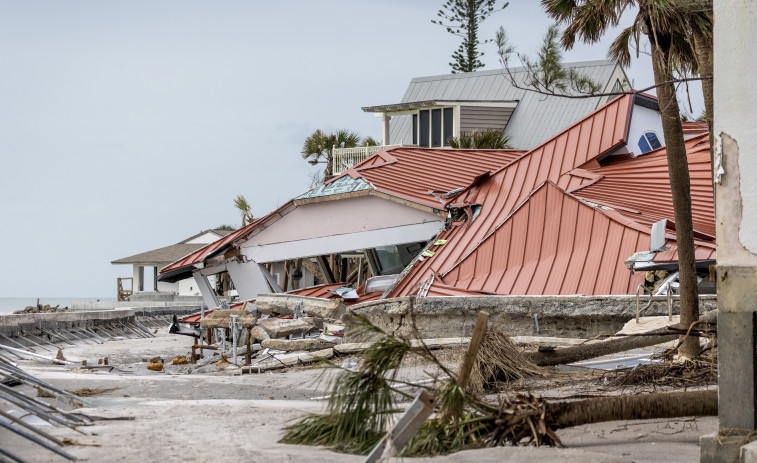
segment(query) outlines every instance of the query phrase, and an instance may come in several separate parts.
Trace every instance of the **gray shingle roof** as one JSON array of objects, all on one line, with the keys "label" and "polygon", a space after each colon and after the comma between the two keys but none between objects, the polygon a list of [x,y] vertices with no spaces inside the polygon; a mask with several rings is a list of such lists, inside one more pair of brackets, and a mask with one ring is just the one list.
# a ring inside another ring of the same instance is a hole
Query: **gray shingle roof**
[{"label": "gray shingle roof", "polygon": [[180,243],[168,246],[145,252],[128,257],[116,260],[110,263],[114,264],[168,264],[178,260],[183,257],[207,245],[205,244],[193,244]]},{"label": "gray shingle roof", "polygon": [[[510,137],[510,145],[517,149],[532,149],[596,109],[600,98],[573,99],[547,96],[537,93],[516,88],[510,82],[504,70],[492,70],[475,72],[413,78],[403,98],[402,103],[432,100],[520,101],[507,125],[504,134]],[[571,67],[603,86],[607,84],[617,65],[606,60],[584,62],[566,63],[566,67]],[[392,117],[390,135],[392,143],[408,143],[412,141],[410,116]],[[521,85],[525,76],[521,67],[512,70],[515,80]]]},{"label": "gray shingle roof", "polygon": [[186,243],[204,234],[211,232],[222,238],[233,232],[235,230],[212,229],[200,231],[201,232],[173,245],[163,247],[124,258],[112,261],[111,264],[146,264],[144,265],[156,264],[167,265],[178,260],[187,255],[207,245],[207,243]]}]

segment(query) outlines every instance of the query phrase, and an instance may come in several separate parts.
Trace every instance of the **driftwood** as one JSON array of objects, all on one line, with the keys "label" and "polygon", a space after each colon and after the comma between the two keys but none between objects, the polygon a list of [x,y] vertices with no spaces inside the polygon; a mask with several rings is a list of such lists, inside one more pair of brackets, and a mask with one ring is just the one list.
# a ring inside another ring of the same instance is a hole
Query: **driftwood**
[{"label": "driftwood", "polygon": [[[670,328],[666,327],[642,333],[611,339],[606,341],[563,348],[547,352],[534,352],[525,354],[526,358],[537,366],[551,366],[576,362],[633,349],[651,346],[675,340],[679,337],[679,333],[671,333]],[[717,315],[717,309],[704,313],[700,318],[700,322],[716,323]],[[675,329],[679,327],[675,325],[670,327]]]}]

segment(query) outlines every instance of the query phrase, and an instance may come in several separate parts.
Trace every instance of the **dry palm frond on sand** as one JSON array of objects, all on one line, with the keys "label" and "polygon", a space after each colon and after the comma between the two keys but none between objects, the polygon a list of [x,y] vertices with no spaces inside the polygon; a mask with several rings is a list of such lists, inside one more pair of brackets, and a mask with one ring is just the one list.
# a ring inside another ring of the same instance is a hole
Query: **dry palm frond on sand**
[{"label": "dry palm frond on sand", "polygon": [[472,392],[479,394],[494,390],[503,383],[511,383],[529,378],[545,376],[546,370],[535,365],[524,356],[517,346],[513,344],[505,333],[493,329],[489,329],[481,345],[472,369],[469,387]]}]

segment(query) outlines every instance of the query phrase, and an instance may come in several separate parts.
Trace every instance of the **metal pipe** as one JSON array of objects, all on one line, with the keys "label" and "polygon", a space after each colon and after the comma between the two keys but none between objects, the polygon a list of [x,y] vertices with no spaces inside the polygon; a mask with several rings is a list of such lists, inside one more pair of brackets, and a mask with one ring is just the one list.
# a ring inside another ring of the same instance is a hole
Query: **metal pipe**
[{"label": "metal pipe", "polygon": [[46,442],[39,438],[20,429],[15,428],[0,420],[0,426],[25,438],[71,461],[75,461],[77,458],[60,449]]},{"label": "metal pipe", "polygon": [[668,282],[667,285],[667,305],[668,311],[669,321],[672,321],[672,290],[670,282]]},{"label": "metal pipe", "polygon": [[[636,323],[639,324],[640,311],[646,309],[651,306],[652,300],[652,295],[649,291],[643,284],[639,284],[636,290]],[[639,291],[641,288],[642,292],[647,292],[649,295],[649,299],[646,305],[642,308],[640,308],[640,296]]]},{"label": "metal pipe", "polygon": [[23,460],[19,457],[12,453],[0,447],[0,456],[4,456],[17,463],[27,463]]},{"label": "metal pipe", "polygon": [[7,419],[40,435],[60,446],[64,446],[63,442],[51,435],[41,430],[10,414],[0,409],[0,415]]},{"label": "metal pipe", "polygon": [[78,345],[72,343],[67,340],[67,339],[56,333],[52,333],[43,328],[40,328],[41,331],[46,334],[52,338],[53,336],[58,338],[64,341],[66,344],[71,345],[75,347],[78,347]]},{"label": "metal pipe", "polygon": [[85,405],[89,405],[85,399],[58,388],[34,376],[27,373],[23,370],[13,365],[2,362],[0,362],[0,370],[3,370],[9,373],[15,378],[31,386],[38,386],[49,390],[73,400],[77,402],[78,406]]},{"label": "metal pipe", "polygon": [[533,314],[534,318],[535,324],[537,334],[540,334],[540,329],[538,319],[538,314],[536,313]]},{"label": "metal pipe", "polygon": [[62,364],[74,364],[74,362],[65,361],[63,360],[59,360],[55,358],[45,356],[31,352],[26,351],[19,349],[14,348],[0,344],[0,349],[6,350],[10,352],[17,352],[46,360],[52,361],[54,362],[58,362]]},{"label": "metal pipe", "polygon": [[232,340],[232,346],[233,362],[236,366],[237,362],[237,323],[238,315],[230,315],[231,320]]},{"label": "metal pipe", "polygon": [[34,335],[30,334],[25,334],[24,337],[27,341],[49,352],[51,350],[41,345],[33,340]]},{"label": "metal pipe", "polygon": [[[29,346],[25,346],[5,335],[0,333],[0,337],[1,336],[16,345],[24,349],[27,349],[28,347]],[[32,349],[29,349],[33,352],[36,352]]]}]

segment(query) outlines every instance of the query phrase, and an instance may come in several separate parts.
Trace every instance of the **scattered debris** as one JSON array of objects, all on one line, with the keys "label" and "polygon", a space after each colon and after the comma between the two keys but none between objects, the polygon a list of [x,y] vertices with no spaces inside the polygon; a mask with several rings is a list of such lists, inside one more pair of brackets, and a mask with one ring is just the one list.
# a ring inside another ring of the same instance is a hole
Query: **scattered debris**
[{"label": "scattered debris", "polygon": [[188,360],[186,356],[180,355],[179,355],[172,360],[172,364],[177,365],[181,365],[188,364]]},{"label": "scattered debris", "polygon": [[152,362],[147,365],[147,369],[153,371],[162,371],[163,369],[163,363],[159,362]]},{"label": "scattered debris", "polygon": [[103,394],[109,392],[121,389],[120,387],[116,387],[112,388],[97,388],[93,389],[89,388],[71,389],[67,389],[66,391],[77,396],[82,397],[89,397]]}]

